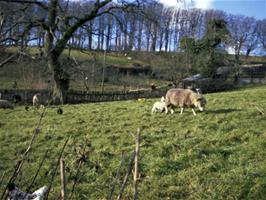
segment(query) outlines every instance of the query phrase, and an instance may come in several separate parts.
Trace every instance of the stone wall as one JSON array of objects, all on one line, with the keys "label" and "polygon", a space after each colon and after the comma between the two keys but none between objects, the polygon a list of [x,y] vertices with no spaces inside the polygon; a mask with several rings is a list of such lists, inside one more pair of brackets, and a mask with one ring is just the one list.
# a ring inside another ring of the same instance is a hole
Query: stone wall
[{"label": "stone wall", "polygon": [[34,95],[35,94],[40,93],[38,92],[44,93],[48,95],[49,91],[47,90],[30,90],[26,89],[24,90],[20,89],[18,90],[14,89],[12,90],[0,90],[1,95],[1,99],[3,99],[8,100],[12,102],[25,103],[32,103],[32,99]]},{"label": "stone wall", "polygon": [[[73,91],[69,91],[67,97],[67,103],[72,104],[82,103],[93,102],[102,102],[113,101],[128,100],[132,100],[140,98],[153,98],[160,97],[166,94],[167,88],[160,88],[162,89],[148,90],[127,91],[125,92],[120,91],[112,92],[95,92]],[[42,93],[47,95],[48,97],[49,91],[47,90],[0,90],[2,97],[0,98],[5,99],[14,102],[16,101],[20,103],[27,104],[32,104],[32,97],[37,93]]]}]

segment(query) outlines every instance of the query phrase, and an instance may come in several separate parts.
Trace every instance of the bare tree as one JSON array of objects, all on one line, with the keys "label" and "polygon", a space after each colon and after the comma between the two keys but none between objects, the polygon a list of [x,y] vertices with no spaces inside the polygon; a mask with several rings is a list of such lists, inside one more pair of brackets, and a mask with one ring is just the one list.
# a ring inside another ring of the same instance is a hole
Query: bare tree
[{"label": "bare tree", "polygon": [[107,28],[106,33],[106,50],[109,51],[110,51],[111,46],[112,34],[113,36],[112,31],[113,20],[112,16],[108,16],[107,21],[107,25],[106,30]]},{"label": "bare tree", "polygon": [[258,48],[259,39],[258,26],[258,21],[257,21],[253,18],[248,18],[250,19],[248,23],[249,23],[250,31],[249,29],[250,33],[248,36],[246,40],[243,45],[243,50],[245,50],[245,56],[248,57],[252,51],[253,51]]},{"label": "bare tree", "polygon": [[137,50],[140,51],[141,51],[142,45],[143,30],[143,24],[142,19],[143,18],[139,17],[138,22],[138,27],[137,42]]},{"label": "bare tree", "polygon": [[260,42],[265,51],[266,51],[266,19],[264,19],[258,22],[258,33]]},{"label": "bare tree", "polygon": [[228,25],[231,35],[231,40],[230,44],[234,49],[235,53],[235,57],[236,63],[239,63],[239,59],[241,51],[242,51],[245,44],[246,43],[247,43],[249,37],[252,37],[252,35],[254,32],[255,27],[253,23],[254,21],[254,19],[252,18],[240,15],[229,15],[228,18]]},{"label": "bare tree", "polygon": [[[12,1],[6,0],[1,0],[1,1],[24,4],[29,4],[35,6],[36,9],[42,9],[45,13],[45,17],[40,17],[36,16],[32,22],[30,23],[31,27],[42,27],[45,31],[45,53],[48,63],[48,67],[52,73],[52,77],[54,81],[54,85],[53,92],[54,102],[63,103],[66,101],[66,94],[68,90],[69,86],[69,75],[65,69],[60,62],[60,57],[62,54],[70,39],[77,30],[85,24],[105,14],[109,14],[112,10],[117,9],[123,10],[124,7],[127,6],[126,1],[118,1],[121,2],[119,5],[113,5],[111,0],[95,0],[92,6],[90,7],[89,12],[78,14],[80,15],[72,15],[68,13],[69,8],[62,3],[62,1],[56,0],[43,1],[33,0],[16,0]],[[131,1],[130,6],[134,5]],[[101,41],[101,45],[104,43]]]}]

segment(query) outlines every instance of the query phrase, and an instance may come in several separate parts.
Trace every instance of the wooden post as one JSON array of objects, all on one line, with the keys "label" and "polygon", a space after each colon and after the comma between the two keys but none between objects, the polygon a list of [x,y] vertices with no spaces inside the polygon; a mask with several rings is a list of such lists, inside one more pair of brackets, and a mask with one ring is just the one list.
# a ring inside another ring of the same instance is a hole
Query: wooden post
[{"label": "wooden post", "polygon": [[51,179],[49,185],[46,196],[45,196],[44,200],[48,200],[49,194],[52,187],[53,182],[56,175],[56,173],[60,164],[60,161],[63,155],[65,149],[68,142],[71,137],[70,135],[65,142],[62,148],[59,156],[54,170],[53,170]]},{"label": "wooden post", "polygon": [[135,150],[134,169],[133,186],[133,199],[136,200],[138,199],[138,182],[139,178],[138,167],[139,154],[140,140],[140,128],[137,129],[137,134],[135,139],[136,145]]},{"label": "wooden post", "polygon": [[66,192],[65,194],[66,189],[65,186],[66,188],[65,173],[65,163],[63,158],[61,158],[60,161],[60,171],[61,187],[61,200],[65,200],[66,198]]}]

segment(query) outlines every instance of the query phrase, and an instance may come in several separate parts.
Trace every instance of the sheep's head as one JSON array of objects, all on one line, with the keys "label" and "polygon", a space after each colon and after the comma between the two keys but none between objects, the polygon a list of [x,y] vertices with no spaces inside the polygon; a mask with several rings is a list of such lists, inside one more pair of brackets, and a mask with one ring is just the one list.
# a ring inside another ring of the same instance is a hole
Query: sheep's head
[{"label": "sheep's head", "polygon": [[207,103],[206,99],[201,95],[197,94],[196,93],[196,97],[194,102],[194,106],[200,110],[201,111],[203,111],[205,107],[205,106]]}]

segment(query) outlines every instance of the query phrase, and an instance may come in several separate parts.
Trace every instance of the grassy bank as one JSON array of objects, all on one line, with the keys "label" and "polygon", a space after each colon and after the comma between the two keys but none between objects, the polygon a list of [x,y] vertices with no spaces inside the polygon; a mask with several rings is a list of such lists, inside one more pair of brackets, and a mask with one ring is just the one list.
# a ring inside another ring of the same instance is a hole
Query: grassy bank
[{"label": "grassy bank", "polygon": [[[16,182],[23,189],[27,188],[43,157],[46,150],[50,150],[35,182],[33,189],[49,184],[60,151],[66,139],[71,136],[64,154],[67,170],[67,192],[71,191],[78,165],[77,161],[80,157],[80,152],[84,153],[87,158],[81,167],[77,185],[74,195],[74,199],[104,199],[108,197],[121,161],[121,154],[124,153],[124,162],[119,183],[116,183],[115,196],[118,194],[119,186],[126,172],[127,164],[134,147],[134,139],[130,133],[136,133],[137,128],[141,128],[140,166],[139,199],[266,199],[266,122],[266,115],[261,115],[256,107],[265,111],[266,86],[231,92],[210,94],[206,96],[208,102],[206,111],[193,117],[191,110],[185,110],[182,116],[178,114],[178,108],[173,115],[157,114],[151,114],[151,108],[156,99],[148,100],[143,102],[129,101],[62,106],[63,115],[58,115],[55,108],[48,108],[42,121],[41,131],[38,135],[27,160]],[[16,162],[20,159],[28,144],[40,117],[40,112],[30,108],[29,112],[22,107],[17,107],[13,110],[0,110],[0,176],[4,175],[0,193],[13,171]],[[60,182],[59,173],[57,173],[51,192],[51,199],[56,199],[60,193]],[[132,176],[125,191],[124,197],[132,197]]]}]

